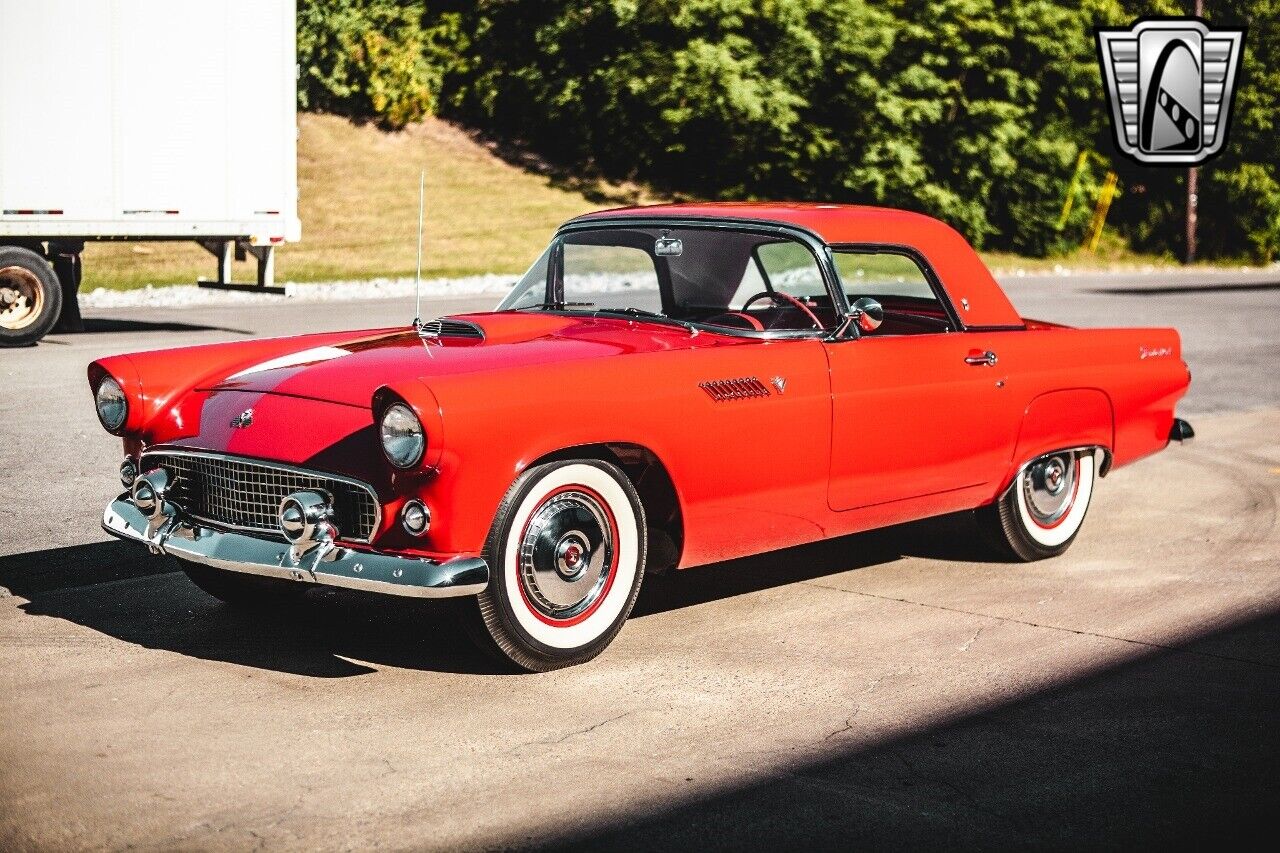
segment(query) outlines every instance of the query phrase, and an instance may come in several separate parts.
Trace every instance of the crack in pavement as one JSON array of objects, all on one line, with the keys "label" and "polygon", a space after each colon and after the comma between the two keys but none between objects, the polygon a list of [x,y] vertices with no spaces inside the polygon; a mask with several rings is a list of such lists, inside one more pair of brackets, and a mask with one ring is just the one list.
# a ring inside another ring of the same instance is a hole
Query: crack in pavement
[{"label": "crack in pavement", "polygon": [[966,652],[976,641],[980,636],[986,626],[980,626],[968,640],[957,648],[959,651]]},{"label": "crack in pavement", "polygon": [[860,708],[855,708],[853,715],[846,719],[843,727],[829,733],[823,738],[823,742],[827,742],[841,734],[852,730],[852,723],[859,713]]},{"label": "crack in pavement", "polygon": [[526,747],[536,745],[554,745],[562,743],[572,737],[589,733],[603,726],[631,715],[634,711],[628,711],[616,716],[602,721],[582,729],[571,731],[558,738],[537,740],[520,744],[507,751],[514,751]]},{"label": "crack in pavement", "polygon": [[1015,624],[1130,644],[1154,650],[1174,652],[1207,658],[1246,664],[1273,670],[1280,670],[1280,665],[1254,659],[1200,651],[1178,646],[1134,639],[1084,630],[1035,622],[1027,620],[973,611],[942,605],[926,603],[904,598],[849,589],[808,581],[800,581],[801,584],[838,592],[881,600]]}]

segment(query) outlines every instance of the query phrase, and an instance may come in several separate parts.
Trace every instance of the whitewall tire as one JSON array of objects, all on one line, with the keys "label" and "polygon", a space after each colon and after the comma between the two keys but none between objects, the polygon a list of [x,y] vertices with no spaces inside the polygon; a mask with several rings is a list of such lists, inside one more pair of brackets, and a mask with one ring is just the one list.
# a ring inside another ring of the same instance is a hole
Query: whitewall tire
[{"label": "whitewall tire", "polygon": [[471,632],[491,652],[527,671],[545,671],[584,662],[598,655],[614,638],[630,613],[642,582],[646,547],[645,512],[633,485],[617,466],[598,460],[567,460],[535,466],[517,478],[498,508],[484,553],[492,574],[489,586],[477,599],[480,631]]},{"label": "whitewall tire", "polygon": [[1097,473],[1097,452],[1088,449],[1051,453],[1037,458],[1023,467],[1011,485],[996,503],[979,511],[978,518],[989,537],[1005,551],[1026,562],[1056,556],[1066,551],[1080,530],[1088,510]]}]

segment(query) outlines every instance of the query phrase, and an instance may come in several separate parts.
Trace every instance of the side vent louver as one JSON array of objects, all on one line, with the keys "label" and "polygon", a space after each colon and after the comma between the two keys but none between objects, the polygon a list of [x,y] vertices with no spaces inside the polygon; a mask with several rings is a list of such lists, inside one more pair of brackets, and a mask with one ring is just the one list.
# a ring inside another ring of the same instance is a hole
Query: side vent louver
[{"label": "side vent louver", "polygon": [[714,401],[721,402],[770,396],[770,392],[767,386],[760,380],[754,377],[747,378],[716,380],[700,383],[699,387],[703,389]]},{"label": "side vent louver", "polygon": [[470,322],[446,318],[441,318],[422,324],[419,333],[424,338],[457,338],[477,340],[484,340],[484,332],[480,327]]}]

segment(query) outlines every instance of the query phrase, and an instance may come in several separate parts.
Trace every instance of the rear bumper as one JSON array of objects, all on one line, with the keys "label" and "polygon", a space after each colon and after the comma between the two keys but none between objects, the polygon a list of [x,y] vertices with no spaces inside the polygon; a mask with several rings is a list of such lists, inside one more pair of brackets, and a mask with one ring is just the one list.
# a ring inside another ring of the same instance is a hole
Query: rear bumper
[{"label": "rear bumper", "polygon": [[215,529],[171,515],[156,523],[152,522],[124,495],[108,504],[102,520],[103,530],[121,539],[139,542],[158,552],[227,571],[411,597],[438,598],[477,595],[488,585],[489,571],[486,561],[478,557],[463,557],[440,561],[353,550],[339,546],[315,549],[296,559],[289,544]]}]

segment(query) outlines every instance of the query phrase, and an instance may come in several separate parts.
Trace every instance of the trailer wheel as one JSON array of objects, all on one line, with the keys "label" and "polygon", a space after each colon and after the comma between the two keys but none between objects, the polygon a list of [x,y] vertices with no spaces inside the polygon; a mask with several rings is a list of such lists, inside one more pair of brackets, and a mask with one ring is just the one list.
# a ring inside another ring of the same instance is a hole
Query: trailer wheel
[{"label": "trailer wheel", "polygon": [[33,345],[51,330],[59,318],[62,307],[62,290],[59,282],[48,262],[38,254],[28,249],[15,247],[0,247],[0,346],[12,347]]}]

